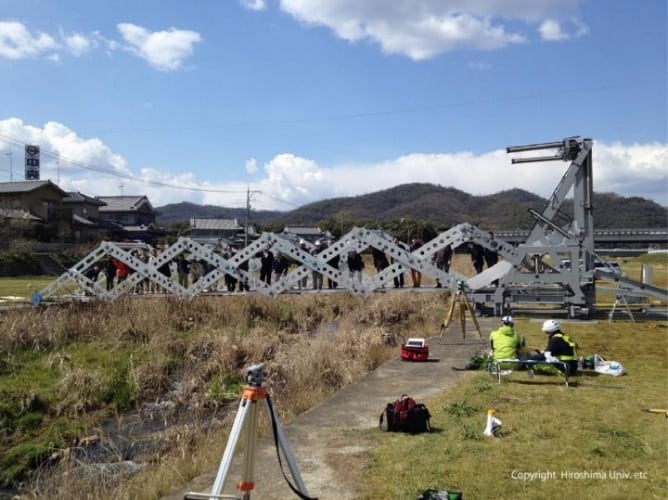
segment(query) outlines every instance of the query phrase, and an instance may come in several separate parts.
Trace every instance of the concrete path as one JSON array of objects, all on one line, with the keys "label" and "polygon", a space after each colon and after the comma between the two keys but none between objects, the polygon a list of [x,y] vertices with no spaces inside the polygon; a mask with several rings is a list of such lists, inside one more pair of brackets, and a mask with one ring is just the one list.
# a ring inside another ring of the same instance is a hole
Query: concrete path
[{"label": "concrete path", "polygon": [[[355,500],[355,485],[349,478],[363,466],[359,458],[366,451],[355,438],[354,430],[377,428],[379,416],[387,403],[395,400],[405,392],[420,402],[451,387],[468,372],[452,370],[453,366],[462,368],[473,355],[488,346],[487,337],[489,332],[498,325],[498,318],[478,318],[482,332],[482,340],[478,336],[472,324],[467,325],[467,339],[463,339],[459,326],[453,324],[442,338],[428,338],[430,357],[428,362],[404,362],[398,356],[367,375],[357,382],[345,387],[328,400],[305,412],[283,426],[288,444],[294,454],[301,476],[310,496],[321,499]],[[272,437],[264,437],[258,440],[256,451],[255,486],[251,493],[251,498],[270,500],[292,499],[297,497],[289,488],[281,474]],[[181,500],[187,492],[210,493],[218,471],[216,469],[195,479],[179,490],[165,496],[163,500]],[[236,451],[223,493],[238,496],[240,492],[234,487],[241,476],[243,451]],[[283,460],[284,470],[293,483],[287,463]],[[263,408],[261,419],[269,418]]]}]

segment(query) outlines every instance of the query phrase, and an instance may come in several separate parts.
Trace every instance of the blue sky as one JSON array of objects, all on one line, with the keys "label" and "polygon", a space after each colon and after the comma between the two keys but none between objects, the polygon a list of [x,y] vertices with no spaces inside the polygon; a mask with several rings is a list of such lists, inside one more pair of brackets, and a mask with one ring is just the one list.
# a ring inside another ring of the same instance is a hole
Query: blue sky
[{"label": "blue sky", "polygon": [[41,146],[41,178],[56,182],[65,189],[92,195],[147,194],[155,206],[179,201],[245,207],[247,189],[253,190],[252,208],[286,210],[319,199],[363,194],[409,182],[427,182],[454,187],[472,194],[488,194],[517,187],[548,197],[568,167],[562,162],[511,165],[506,146],[557,141],[573,135],[594,138],[594,190],[641,196],[668,206],[667,57],[666,0],[198,0],[0,0],[0,181],[23,178],[25,144]]}]

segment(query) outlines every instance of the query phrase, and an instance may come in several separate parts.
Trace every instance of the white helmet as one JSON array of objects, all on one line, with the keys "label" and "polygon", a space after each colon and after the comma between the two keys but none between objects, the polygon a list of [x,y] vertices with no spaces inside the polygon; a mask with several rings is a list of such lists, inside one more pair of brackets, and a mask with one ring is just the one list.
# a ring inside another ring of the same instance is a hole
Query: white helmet
[{"label": "white helmet", "polygon": [[556,332],[560,330],[560,325],[558,321],[554,320],[550,319],[552,320],[547,320],[543,323],[542,327],[542,331],[546,333],[552,333]]},{"label": "white helmet", "polygon": [[508,315],[506,316],[504,316],[501,321],[503,325],[510,325],[510,326],[514,325],[514,320],[512,316]]}]

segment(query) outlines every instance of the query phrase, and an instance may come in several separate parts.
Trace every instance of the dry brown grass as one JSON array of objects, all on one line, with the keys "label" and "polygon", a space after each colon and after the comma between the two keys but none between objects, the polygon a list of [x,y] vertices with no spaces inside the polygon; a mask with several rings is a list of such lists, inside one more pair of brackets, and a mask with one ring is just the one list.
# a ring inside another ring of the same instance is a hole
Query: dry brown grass
[{"label": "dry brown grass", "polygon": [[[116,414],[119,420],[142,410],[142,403],[168,400],[175,405],[171,425],[160,435],[161,448],[144,462],[145,470],[133,477],[88,467],[73,468],[66,452],[59,468],[41,468],[28,496],[56,498],[155,498],[216,464],[225,443],[230,409],[235,409],[248,365],[264,362],[268,385],[281,420],[287,420],[310,408],[396,354],[396,347],[408,336],[440,322],[445,301],[442,295],[407,292],[375,295],[364,299],[348,294],[284,296],[273,299],[257,296],[202,297],[189,301],[166,298],[125,299],[110,303],[73,304],[36,310],[10,311],[0,318],[5,334],[0,341],[0,352],[10,356],[31,355],[31,362],[22,366],[33,373],[24,375],[25,391],[37,392],[45,401],[45,426],[66,427],[64,418],[86,423],[60,433],[60,448],[68,451],[96,428],[94,422]],[[30,388],[29,378],[43,382]],[[0,385],[0,390],[10,391],[8,385]]]}]

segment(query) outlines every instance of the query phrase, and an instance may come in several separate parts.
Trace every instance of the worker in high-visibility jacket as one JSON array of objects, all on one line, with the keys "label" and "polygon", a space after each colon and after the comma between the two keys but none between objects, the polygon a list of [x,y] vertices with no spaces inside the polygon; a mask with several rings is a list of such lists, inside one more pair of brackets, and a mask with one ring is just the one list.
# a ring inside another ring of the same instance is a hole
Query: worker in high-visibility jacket
[{"label": "worker in high-visibility jacket", "polygon": [[551,319],[545,321],[542,326],[542,331],[549,335],[548,343],[544,353],[547,358],[547,352],[553,357],[568,364],[570,376],[578,373],[578,364],[577,343],[566,334],[561,331],[561,327],[558,321]]},{"label": "worker in high-visibility jacket", "polygon": [[504,316],[501,321],[501,325],[498,329],[491,332],[489,336],[490,346],[492,350],[492,355],[495,360],[504,359],[517,359],[520,351],[522,341],[514,328],[514,319],[510,316]]}]

